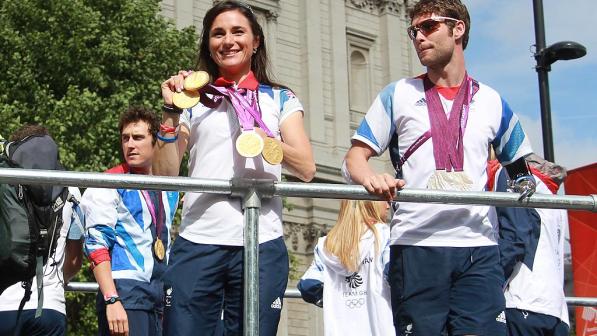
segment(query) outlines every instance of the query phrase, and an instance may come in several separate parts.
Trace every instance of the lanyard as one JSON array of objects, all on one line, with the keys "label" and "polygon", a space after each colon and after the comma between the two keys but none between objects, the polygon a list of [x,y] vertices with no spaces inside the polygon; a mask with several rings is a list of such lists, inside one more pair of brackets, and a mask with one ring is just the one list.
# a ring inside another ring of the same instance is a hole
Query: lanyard
[{"label": "lanyard", "polygon": [[434,157],[437,170],[456,171],[462,171],[464,163],[464,154],[463,139],[468,118],[468,114],[472,97],[471,89],[472,87],[472,79],[465,73],[465,77],[454,100],[449,118],[447,117],[442,104],[436,87],[429,79],[427,75],[423,78],[429,118],[431,127],[431,135],[433,146]]},{"label": "lanyard", "polygon": [[[219,104],[219,100],[223,98],[228,98],[233,107],[234,110],[244,131],[252,130],[255,121],[264,132],[265,132],[267,136],[273,138],[274,134],[269,129],[262,119],[260,109],[258,102],[258,92],[256,91],[244,89],[238,89],[232,86],[226,87],[220,87],[212,84],[208,84],[201,89],[200,98],[202,104],[210,108],[215,108]],[[208,97],[207,94],[215,95],[213,99]]]},{"label": "lanyard", "polygon": [[[431,130],[429,130],[424,133],[411,144],[395,165],[396,172],[401,172],[403,166],[412,154],[432,136]],[[467,104],[463,106],[464,110],[463,116],[461,116],[461,129],[463,134],[467,124],[468,114],[473,96],[476,94],[479,89],[479,83],[475,80],[467,76],[471,82],[470,94],[467,100],[466,99]],[[455,109],[453,104],[451,112]],[[443,112],[443,108],[440,101],[440,107],[442,107]],[[427,76],[424,77],[427,79]],[[450,115],[452,116],[452,112]]]},{"label": "lanyard", "polygon": [[[162,191],[154,191],[153,195],[157,194],[157,197],[150,195],[150,192],[146,190],[140,190],[145,200],[153,222],[155,226],[156,235],[158,239],[161,239],[162,228],[164,223],[163,203],[162,198]],[[156,210],[155,204],[158,203],[158,207]]]}]

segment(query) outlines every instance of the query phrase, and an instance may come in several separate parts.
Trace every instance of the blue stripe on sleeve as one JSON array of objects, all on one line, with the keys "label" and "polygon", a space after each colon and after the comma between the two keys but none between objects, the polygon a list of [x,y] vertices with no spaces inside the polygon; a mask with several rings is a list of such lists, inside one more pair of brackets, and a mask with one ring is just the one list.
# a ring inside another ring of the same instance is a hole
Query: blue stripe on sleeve
[{"label": "blue stripe on sleeve", "polygon": [[115,240],[115,233],[112,227],[104,225],[98,225],[88,229],[86,233],[84,243],[84,251],[86,256],[88,256],[96,250],[102,248],[111,249],[114,244]]},{"label": "blue stripe on sleeve", "polygon": [[500,126],[497,133],[493,143],[495,148],[499,148],[501,144],[502,137],[507,131],[513,116],[513,112],[505,100],[501,98],[502,106],[502,115],[501,119]]},{"label": "blue stripe on sleeve", "polygon": [[270,86],[262,84],[260,84],[258,89],[259,91],[267,94],[273,99],[274,99],[274,95],[273,88]]},{"label": "blue stripe on sleeve", "polygon": [[517,121],[512,130],[510,136],[508,140],[501,150],[501,152],[497,155],[499,162],[510,162],[514,160],[515,156],[523,142],[526,136],[521,126],[519,121]]},{"label": "blue stripe on sleeve", "polygon": [[396,128],[394,121],[393,114],[393,98],[395,90],[396,82],[392,82],[383,89],[379,95],[380,101],[381,101],[387,116],[391,125],[389,133],[389,138],[391,138],[392,134],[395,132]]},{"label": "blue stripe on sleeve", "polygon": [[362,121],[356,132],[358,135],[363,137],[367,139],[377,146],[377,148],[381,148],[371,129],[366,119],[366,118],[362,120]]},{"label": "blue stripe on sleeve", "polygon": [[129,270],[134,270],[136,269],[130,262],[127,255],[125,250],[119,245],[115,245],[113,249],[111,254],[112,264],[112,271]]},{"label": "blue stripe on sleeve", "polygon": [[141,270],[145,270],[144,265],[144,258],[142,254],[137,247],[133,239],[125,229],[123,224],[121,221],[117,221],[115,229],[118,235],[123,241],[127,249],[134,259],[137,264],[141,269]]},{"label": "blue stripe on sleeve", "polygon": [[289,98],[287,94],[287,90],[283,90],[285,89],[279,91],[279,108],[281,112],[282,110],[283,112],[285,103],[289,100]]}]

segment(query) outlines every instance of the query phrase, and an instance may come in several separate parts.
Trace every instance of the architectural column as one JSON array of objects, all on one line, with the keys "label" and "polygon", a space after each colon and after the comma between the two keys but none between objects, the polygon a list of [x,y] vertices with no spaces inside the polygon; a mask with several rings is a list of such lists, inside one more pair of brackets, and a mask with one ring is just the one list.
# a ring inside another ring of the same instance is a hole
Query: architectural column
[{"label": "architectural column", "polygon": [[306,65],[304,83],[308,96],[307,100],[308,104],[308,113],[306,113],[311,141],[315,143],[325,144],[325,127],[323,107],[323,86],[322,79],[323,67],[322,63],[321,28],[321,13],[319,0],[303,0],[305,14],[304,29],[303,33],[305,37],[304,61]]},{"label": "architectural column", "polygon": [[344,0],[330,0],[330,33],[332,36],[331,42],[333,87],[332,92],[332,100],[333,112],[335,120],[335,146],[342,152],[346,150],[350,144],[350,123],[349,100],[347,99],[349,92],[348,64],[346,30],[346,6]]},{"label": "architectural column", "polygon": [[383,11],[380,16],[381,22],[381,39],[380,44],[384,50],[383,55],[384,66],[387,70],[385,73],[384,83],[388,83],[403,78],[408,71],[409,66],[408,61],[408,57],[411,49],[405,50],[407,36],[406,31],[403,27],[400,16],[404,13],[399,13],[400,9],[388,10]]},{"label": "architectural column", "polygon": [[174,0],[174,12],[177,29],[182,29],[189,26],[193,26],[194,22],[193,21],[193,7],[194,9],[193,1],[178,0]]}]

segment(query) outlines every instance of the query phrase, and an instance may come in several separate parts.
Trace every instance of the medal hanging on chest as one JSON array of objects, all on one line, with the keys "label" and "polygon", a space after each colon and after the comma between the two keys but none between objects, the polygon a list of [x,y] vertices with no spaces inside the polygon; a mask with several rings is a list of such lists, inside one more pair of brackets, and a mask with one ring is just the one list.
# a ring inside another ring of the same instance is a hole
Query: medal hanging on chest
[{"label": "medal hanging on chest", "polygon": [[[142,193],[146,202],[147,207],[150,213],[152,220],[152,225],[155,230],[155,236],[152,231],[153,238],[152,251],[154,256],[157,261],[161,262],[165,260],[166,253],[166,249],[162,240],[161,241],[161,236],[164,223],[164,217],[165,217],[161,191],[155,191],[152,193],[157,193],[157,197],[152,197],[149,191],[143,190]],[[158,205],[156,209],[156,204]]]},{"label": "medal hanging on chest", "polygon": [[281,144],[279,141],[272,137],[267,137],[264,141],[264,148],[262,152],[263,158],[269,163],[273,165],[277,165],[281,163],[283,159],[283,152]]},{"label": "medal hanging on chest", "polygon": [[472,189],[473,182],[463,170],[464,162],[464,146],[463,141],[471,98],[472,79],[466,74],[464,79],[454,100],[449,117],[447,117],[440,99],[436,86],[425,76],[424,81],[425,93],[431,129],[431,135],[436,169],[428,181],[427,188],[432,189],[467,191]]},{"label": "medal hanging on chest", "polygon": [[[228,95],[240,122],[241,126],[241,133],[235,142],[235,146],[239,154],[245,157],[254,157],[261,154],[266,161],[272,165],[281,164],[283,157],[283,153],[281,145],[262,119],[258,104],[258,99],[256,91],[246,90],[244,97],[239,91],[229,88]],[[268,136],[264,139],[253,130],[255,122],[264,132]]]},{"label": "medal hanging on chest", "polygon": [[153,252],[156,259],[161,262],[165,259],[165,255],[166,253],[165,248],[161,239],[157,238],[156,238],[153,245]]}]

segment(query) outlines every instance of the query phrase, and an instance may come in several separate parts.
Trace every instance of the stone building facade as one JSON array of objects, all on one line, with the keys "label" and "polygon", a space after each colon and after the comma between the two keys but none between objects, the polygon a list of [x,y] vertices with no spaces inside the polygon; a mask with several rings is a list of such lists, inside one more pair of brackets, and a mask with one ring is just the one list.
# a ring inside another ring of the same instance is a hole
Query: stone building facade
[{"label": "stone building facade", "polygon": [[[350,144],[350,138],[378,91],[391,81],[424,72],[405,32],[409,23],[406,10],[412,0],[251,0],[246,1],[258,16],[265,33],[268,52],[276,80],[290,87],[300,99],[305,108],[305,125],[311,140],[317,165],[315,182],[328,183],[343,183],[340,171],[343,158]],[[314,244],[334,224],[339,206],[339,200],[288,198],[290,209],[285,211],[284,224],[286,243],[296,262],[296,268],[288,288],[295,288],[296,280],[311,262]],[[297,299],[286,299],[278,335],[323,335],[323,321],[321,309]],[[178,28],[195,26],[199,34],[204,13],[212,6],[214,0],[163,0],[161,6],[163,15],[174,20]],[[393,171],[387,157],[374,160],[377,171]]]}]

